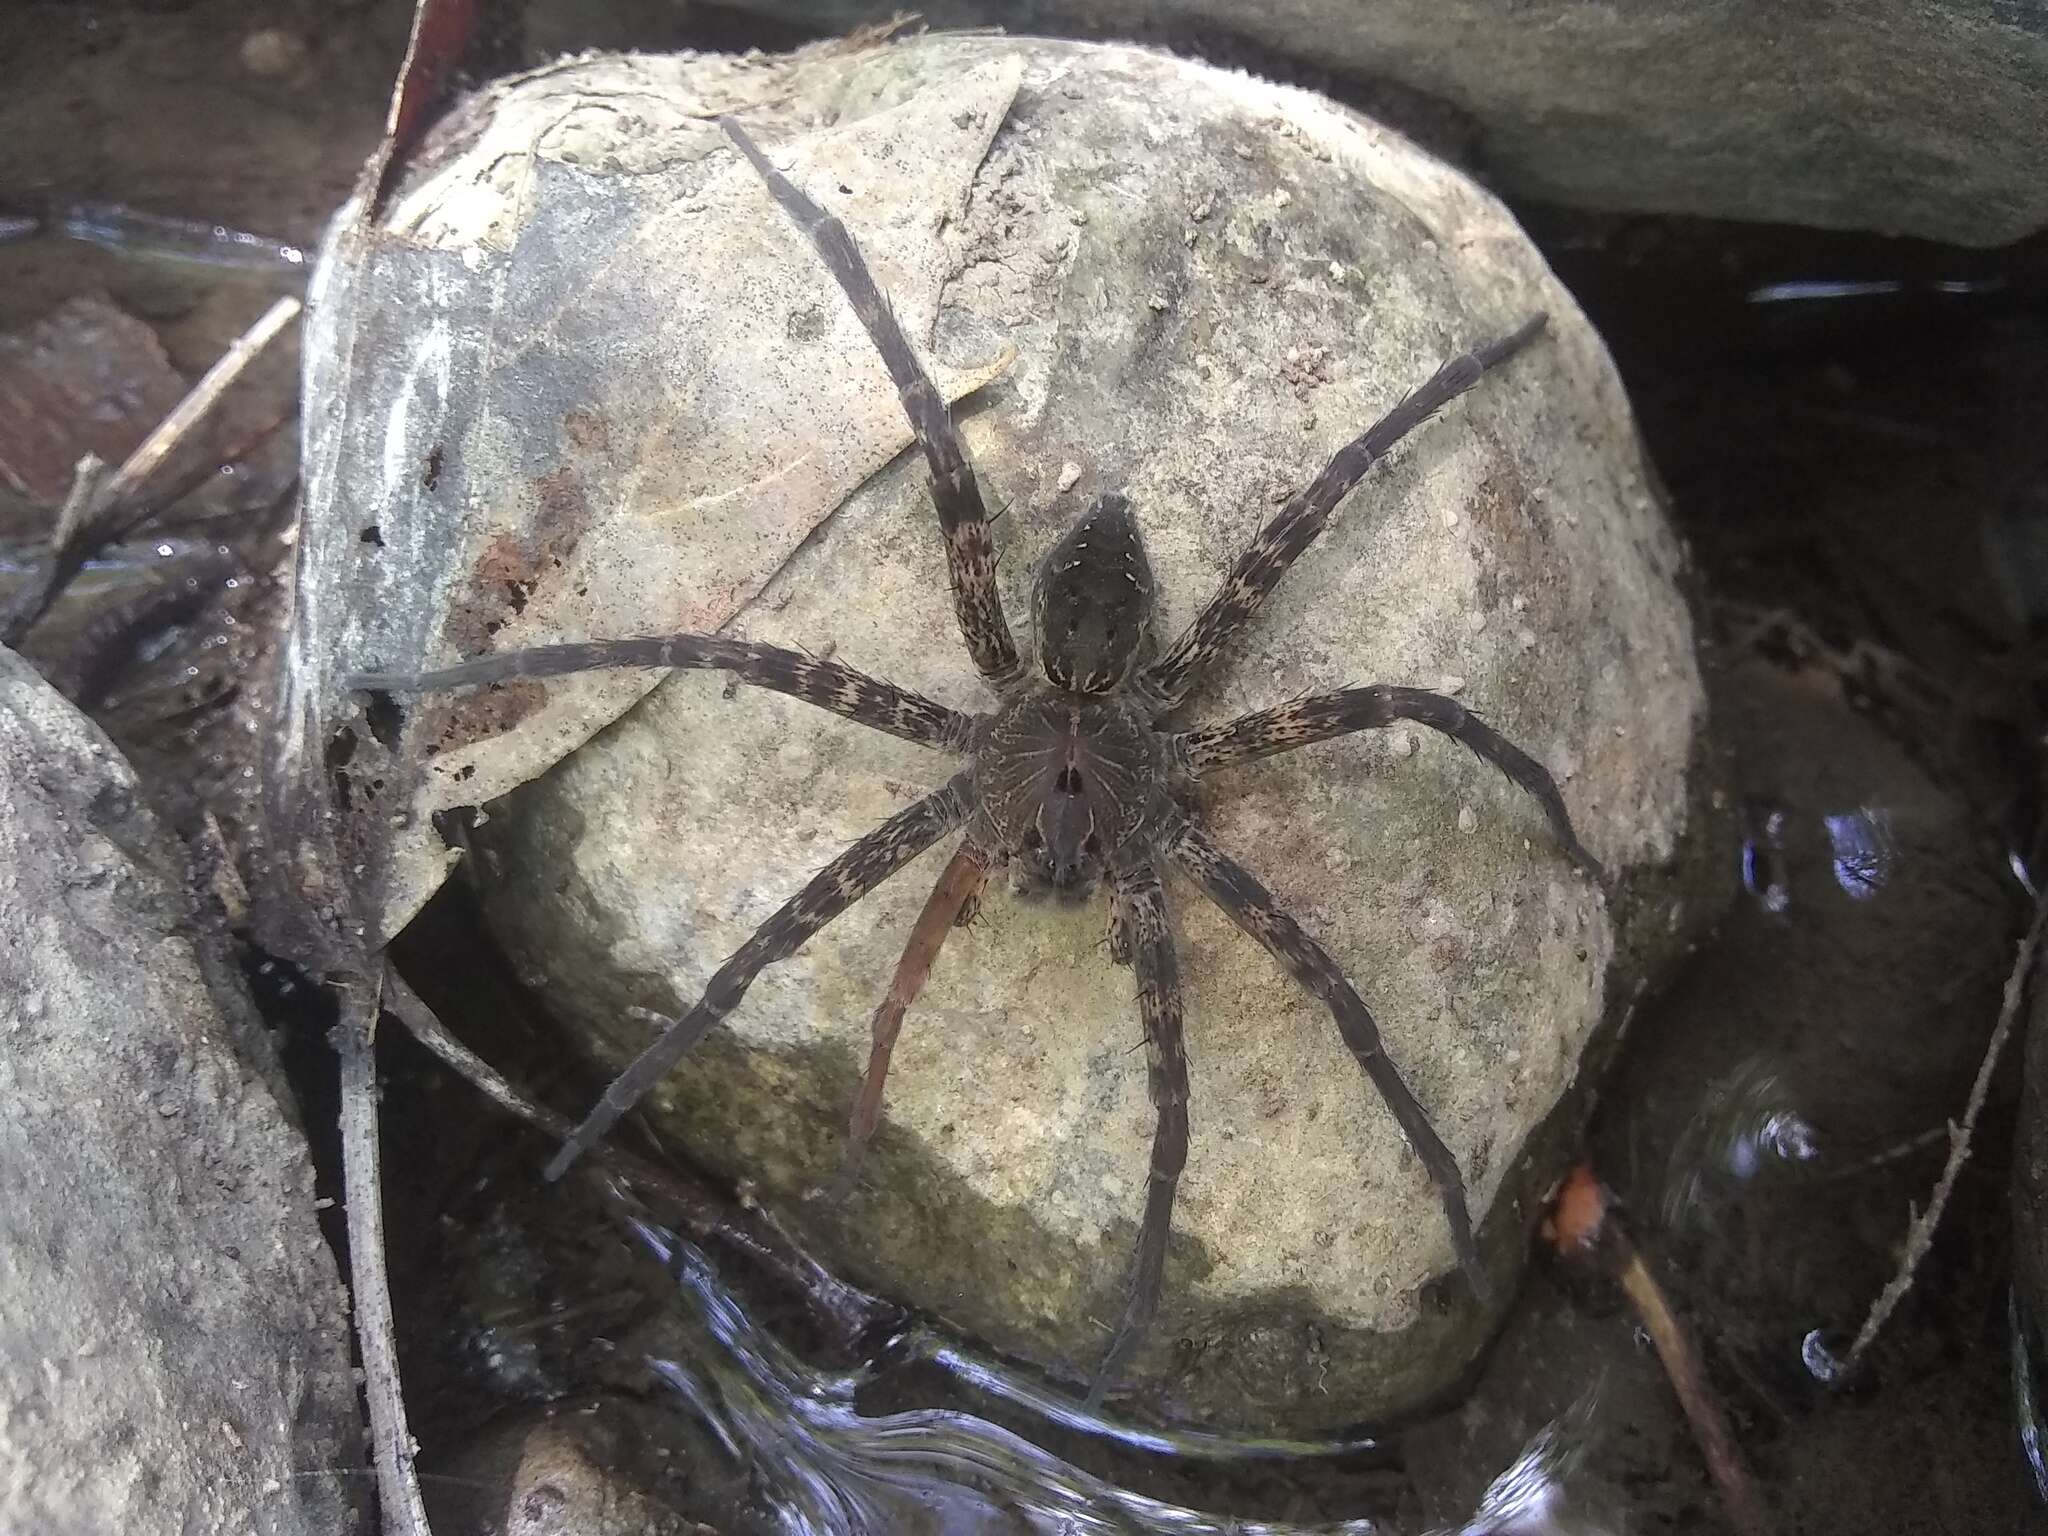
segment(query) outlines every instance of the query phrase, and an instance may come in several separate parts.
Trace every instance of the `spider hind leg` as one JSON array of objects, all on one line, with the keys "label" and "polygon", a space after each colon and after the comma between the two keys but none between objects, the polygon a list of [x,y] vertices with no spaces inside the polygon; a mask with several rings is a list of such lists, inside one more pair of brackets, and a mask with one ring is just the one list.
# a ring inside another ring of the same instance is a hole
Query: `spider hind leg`
[{"label": "spider hind leg", "polygon": [[1148,1055],[1148,1089],[1157,1114],[1146,1195],[1123,1315],[1088,1390],[1087,1404],[1095,1408],[1129,1363],[1149,1331],[1160,1301],[1177,1187],[1188,1152],[1188,1073],[1183,1041],[1183,1003],[1175,949],[1168,925],[1163,887],[1155,868],[1148,863],[1118,873],[1114,903],[1124,913],[1131,962],[1139,984],[1139,1002]]},{"label": "spider hind leg", "polygon": [[1330,1010],[1343,1041],[1370,1080],[1436,1188],[1455,1255],[1475,1295],[1483,1300],[1489,1293],[1466,1202],[1462,1175],[1456,1160],[1385,1051],[1376,1024],[1361,997],[1326,950],[1308,934],[1251,873],[1226,854],[1194,823],[1175,812],[1155,833],[1154,847],[1193,880],[1235,925],[1266,948],[1304,989],[1321,999]]}]

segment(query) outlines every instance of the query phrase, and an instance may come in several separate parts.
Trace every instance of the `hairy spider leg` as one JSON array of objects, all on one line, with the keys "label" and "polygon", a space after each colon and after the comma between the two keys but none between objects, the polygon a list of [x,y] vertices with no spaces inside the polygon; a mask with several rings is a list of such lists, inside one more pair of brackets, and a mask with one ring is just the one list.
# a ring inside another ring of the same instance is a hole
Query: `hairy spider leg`
[{"label": "hairy spider leg", "polygon": [[557,1180],[581,1155],[600,1140],[715,1025],[732,1012],[762,969],[791,957],[821,929],[968,818],[973,776],[970,769],[900,812],[850,846],[810,880],[798,894],[782,905],[713,975],[697,1005],[666,1028],[612,1083],[546,1166],[544,1178]]},{"label": "hairy spider leg", "polygon": [[947,403],[918,358],[844,225],[780,173],[734,118],[721,117],[720,126],[765,183],[772,196],[813,245],[881,356],[931,474],[931,493],[945,540],[956,614],[964,642],[978,671],[992,684],[1004,688],[1023,676],[1023,666],[1009,629],[995,581],[996,556],[987,513],[970,460],[952,422]]},{"label": "hairy spider leg", "polygon": [[345,675],[343,687],[368,691],[417,692],[472,687],[525,677],[542,677],[611,668],[721,669],[752,685],[789,695],[858,723],[929,748],[967,751],[975,724],[973,718],[924,697],[843,666],[786,649],[714,635],[676,634],[619,640],[548,645],[479,658],[449,668],[421,673],[367,672]]},{"label": "hairy spider leg", "polygon": [[1117,872],[1113,927],[1124,941],[1112,940],[1113,954],[1121,948],[1134,968],[1148,1057],[1148,1086],[1156,1117],[1146,1197],[1123,1315],[1088,1390],[1087,1405],[1094,1409],[1122,1373],[1152,1325],[1161,1295],[1177,1185],[1186,1163],[1189,1141],[1188,1072],[1183,1043],[1183,998],[1163,887],[1154,866],[1149,861]]},{"label": "hairy spider leg", "polygon": [[1168,808],[1152,835],[1156,851],[1190,877],[1239,928],[1264,946],[1305,990],[1322,999],[1331,1012],[1343,1040],[1374,1085],[1438,1190],[1456,1256],[1476,1296],[1486,1297],[1488,1288],[1473,1234],[1459,1166],[1385,1051],[1376,1025],[1362,999],[1336,963],[1250,872],[1230,858],[1200,829],[1177,810]]},{"label": "hairy spider leg", "polygon": [[1429,417],[1478,383],[1484,374],[1525,347],[1544,327],[1548,318],[1539,312],[1511,333],[1451,360],[1362,434],[1343,446],[1308,486],[1289,500],[1260,531],[1201,612],[1166,652],[1143,673],[1145,691],[1160,704],[1161,712],[1178,705],[1248,622],[1290,566],[1318,537],[1334,510],[1378,460]]},{"label": "hairy spider leg", "polygon": [[991,872],[992,857],[970,839],[957,849],[927,899],[910,934],[883,999],[871,1017],[871,1055],[849,1121],[848,1138],[840,1169],[827,1197],[835,1204],[850,1198],[857,1184],[866,1149],[877,1127],[891,1057],[908,1007],[922,990],[947,935],[977,899]]},{"label": "hairy spider leg", "polygon": [[1173,757],[1197,775],[1404,720],[1421,724],[1459,741],[1538,801],[1556,838],[1572,861],[1597,882],[1603,878],[1602,866],[1580,843],[1554,779],[1541,764],[1456,700],[1434,692],[1396,685],[1376,685],[1305,697],[1175,736]]}]

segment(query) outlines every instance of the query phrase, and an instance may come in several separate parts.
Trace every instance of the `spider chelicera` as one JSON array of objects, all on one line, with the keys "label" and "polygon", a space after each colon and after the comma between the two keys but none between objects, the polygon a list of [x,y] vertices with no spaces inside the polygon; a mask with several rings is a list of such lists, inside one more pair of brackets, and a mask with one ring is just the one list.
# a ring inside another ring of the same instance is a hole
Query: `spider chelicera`
[{"label": "spider chelicera", "polygon": [[735,121],[720,126],[815,248],[879,351],[929,469],[961,635],[975,667],[999,698],[993,712],[969,715],[826,659],[717,635],[688,634],[536,647],[422,674],[357,673],[349,688],[421,692],[612,667],[717,669],[968,762],[952,779],[853,844],[781,907],[714,973],[701,998],[616,1078],[546,1168],[553,1179],[605,1135],[742,997],[761,970],[796,953],[816,932],[950,832],[965,833],[926,905],[873,1027],[872,1054],[854,1113],[838,1193],[850,1193],[861,1149],[874,1131],[894,1035],[948,928],[963,919],[996,867],[1016,864],[1027,879],[1073,895],[1107,884],[1111,959],[1135,970],[1156,1123],[1147,1193],[1124,1310],[1090,1388],[1094,1399],[1117,1379],[1146,1333],[1160,1298],[1174,1199],[1189,1147],[1182,1000],[1160,869],[1176,867],[1329,1008],[1340,1034],[1435,1183],[1458,1261],[1476,1292],[1485,1286],[1457,1163],[1385,1051],[1369,1009],[1333,959],[1244,867],[1220,850],[1186,809],[1188,784],[1209,772],[1402,720],[1454,737],[1537,799],[1566,855],[1597,881],[1601,867],[1579,842],[1551,774],[1451,696],[1382,684],[1305,697],[1215,725],[1162,728],[1363,476],[1404,436],[1531,342],[1545,326],[1543,314],[1449,362],[1353,441],[1263,527],[1192,624],[1161,653],[1148,646],[1155,583],[1137,523],[1124,496],[1101,495],[1043,558],[1035,580],[1036,672],[1017,651],[998,593],[988,511],[945,401],[903,333],[846,228],[780,173]]}]

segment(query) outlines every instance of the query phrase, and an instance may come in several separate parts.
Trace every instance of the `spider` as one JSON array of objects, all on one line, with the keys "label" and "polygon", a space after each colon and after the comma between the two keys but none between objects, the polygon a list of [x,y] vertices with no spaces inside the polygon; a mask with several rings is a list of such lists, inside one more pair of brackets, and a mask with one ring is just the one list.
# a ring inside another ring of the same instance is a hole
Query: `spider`
[{"label": "spider", "polygon": [[1191,730],[1164,725],[1370,468],[1411,431],[1528,345],[1547,323],[1543,314],[1449,362],[1347,445],[1266,524],[1192,623],[1162,652],[1149,635],[1155,583],[1138,524],[1125,496],[1102,494],[1042,558],[1034,583],[1035,670],[1018,651],[998,593],[989,514],[945,401],[898,324],[845,226],[778,171],[744,130],[729,117],[719,125],[820,257],[880,353],[930,473],[959,628],[973,665],[998,697],[992,712],[968,715],[830,660],[708,633],[538,646],[426,673],[355,673],[345,685],[375,692],[440,690],[609,667],[715,669],[968,762],[953,778],[851,845],[784,904],[715,971],[700,999],[621,1072],[544,1170],[557,1179],[736,1006],[762,970],[793,955],[819,930],[949,833],[964,834],[924,909],[873,1027],[873,1044],[835,1194],[846,1195],[876,1121],[894,1033],[950,925],[965,921],[993,870],[1012,865],[1024,881],[1075,898],[1106,885],[1110,958],[1134,969],[1156,1121],[1147,1191],[1122,1314],[1088,1392],[1098,1402],[1143,1341],[1159,1304],[1174,1201],[1190,1141],[1182,995],[1161,870],[1176,868],[1329,1009],[1340,1034],[1435,1184],[1457,1261],[1477,1295],[1486,1289],[1457,1162],[1384,1049],[1370,1010],[1334,960],[1249,871],[1212,842],[1189,808],[1192,781],[1212,772],[1363,730],[1408,721],[1455,738],[1536,798],[1565,854],[1597,882],[1602,868],[1580,843],[1551,774],[1450,696],[1381,684],[1315,695]]}]

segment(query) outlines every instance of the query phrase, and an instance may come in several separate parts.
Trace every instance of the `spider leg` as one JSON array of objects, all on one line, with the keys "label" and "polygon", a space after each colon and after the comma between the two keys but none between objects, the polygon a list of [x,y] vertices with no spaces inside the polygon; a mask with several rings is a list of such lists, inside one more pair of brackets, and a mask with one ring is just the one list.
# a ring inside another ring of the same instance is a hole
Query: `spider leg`
[{"label": "spider leg", "polygon": [[954,854],[929,896],[913,927],[888,988],[871,1021],[871,1054],[849,1123],[848,1140],[841,1167],[827,1198],[842,1203],[854,1192],[867,1145],[876,1130],[890,1059],[908,1007],[919,995],[946,938],[986,882],[991,868],[990,855],[969,839]]},{"label": "spider leg", "polygon": [[980,674],[1000,688],[1024,674],[995,583],[996,556],[987,513],[973,470],[945,400],[913,350],[847,229],[778,171],[735,119],[723,116],[720,126],[765,183],[774,199],[813,245],[879,352],[931,474],[931,492],[945,540],[955,608],[963,639]]},{"label": "spider leg", "polygon": [[1317,538],[1335,509],[1373,465],[1409,433],[1458,396],[1474,387],[1486,371],[1520,352],[1543,328],[1548,318],[1539,312],[1511,333],[1449,361],[1359,437],[1344,445],[1306,488],[1295,495],[1263,527],[1202,611],[1167,651],[1142,675],[1147,690],[1164,709],[1177,705],[1247,623],[1290,566]]},{"label": "spider leg", "polygon": [[1329,953],[1299,925],[1252,874],[1221,851],[1201,829],[1177,811],[1167,811],[1153,833],[1153,845],[1161,855],[1189,876],[1238,927],[1266,947],[1301,985],[1328,1005],[1343,1040],[1370,1079],[1439,1191],[1455,1254],[1476,1296],[1488,1292],[1470,1222],[1460,1169],[1424,1110],[1385,1053],[1378,1030],[1364,1002]]},{"label": "spider leg", "polygon": [[798,894],[785,903],[713,974],[697,1004],[681,1018],[673,1021],[612,1083],[546,1166],[544,1178],[557,1180],[658,1082],[675,1063],[737,1006],[760,971],[793,955],[821,929],[968,817],[971,772],[963,772],[858,840],[814,876]]},{"label": "spider leg", "polygon": [[1402,720],[1413,721],[1460,741],[1537,800],[1567,856],[1597,882],[1603,877],[1602,867],[1578,840],[1556,782],[1542,765],[1453,698],[1425,690],[1391,685],[1375,685],[1302,698],[1229,721],[1188,731],[1173,738],[1173,750],[1193,774],[1240,764],[1366,729],[1381,728]]},{"label": "spider leg", "polygon": [[482,657],[448,668],[420,673],[369,672],[344,675],[345,688],[373,691],[420,692],[470,687],[520,678],[553,676],[607,668],[723,669],[749,684],[792,696],[856,722],[927,747],[959,751],[969,746],[974,720],[923,696],[834,663],[781,648],[714,635],[679,634],[607,641],[549,645]]},{"label": "spider leg", "polygon": [[1182,1037],[1183,1004],[1175,951],[1169,928],[1163,886],[1150,862],[1119,872],[1115,897],[1130,943],[1129,954],[1140,986],[1139,1000],[1148,1053],[1148,1086],[1157,1115],[1146,1198],[1124,1312],[1087,1395],[1088,1407],[1095,1408],[1123,1371],[1151,1327],[1161,1295],[1175,1196],[1188,1151],[1188,1072]]}]

